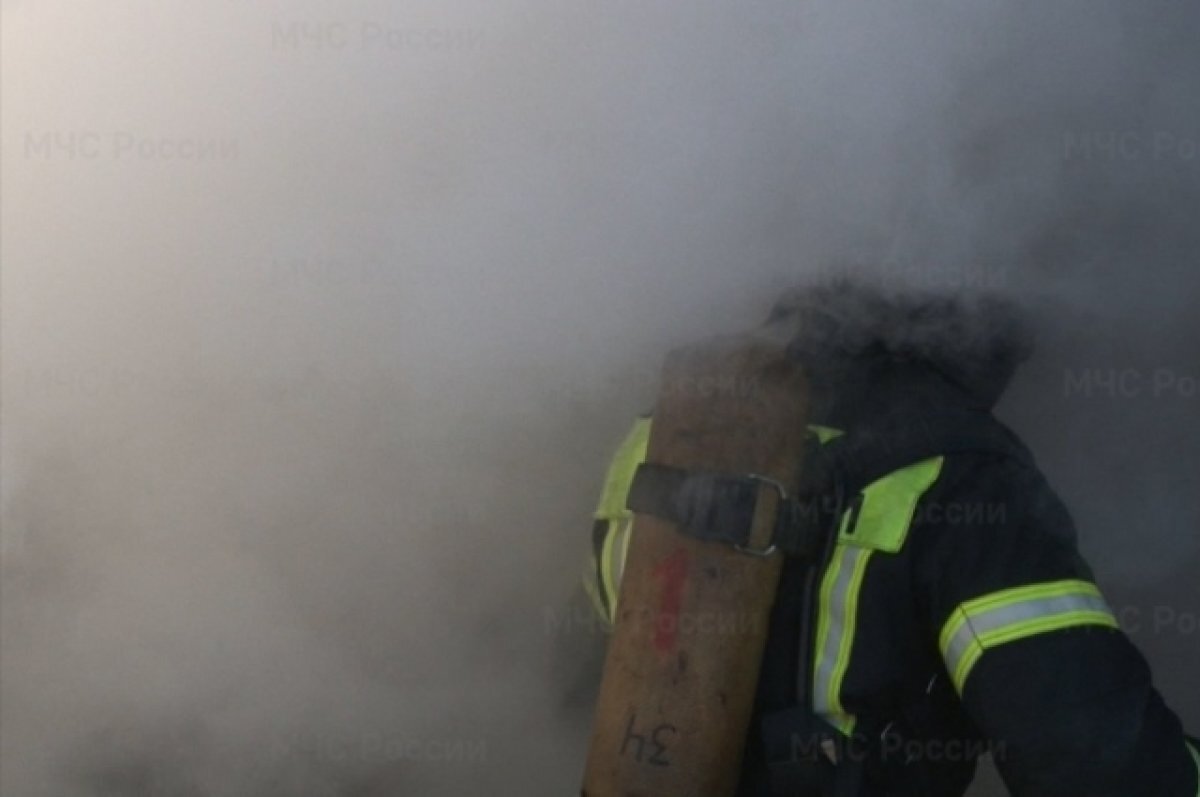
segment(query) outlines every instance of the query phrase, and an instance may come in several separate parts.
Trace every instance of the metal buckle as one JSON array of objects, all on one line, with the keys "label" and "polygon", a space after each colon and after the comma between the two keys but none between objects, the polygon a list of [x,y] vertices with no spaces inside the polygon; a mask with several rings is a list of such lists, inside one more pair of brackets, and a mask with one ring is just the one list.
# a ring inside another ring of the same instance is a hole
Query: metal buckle
[{"label": "metal buckle", "polygon": [[[784,485],[776,480],[757,474],[749,473],[745,478],[758,483],[767,485],[775,490],[778,494],[777,515],[783,511],[788,499],[788,494]],[[767,558],[778,552],[778,547],[773,540],[775,524],[772,524],[772,541],[766,548],[756,548],[739,544],[732,546],[740,553],[761,558]]]}]

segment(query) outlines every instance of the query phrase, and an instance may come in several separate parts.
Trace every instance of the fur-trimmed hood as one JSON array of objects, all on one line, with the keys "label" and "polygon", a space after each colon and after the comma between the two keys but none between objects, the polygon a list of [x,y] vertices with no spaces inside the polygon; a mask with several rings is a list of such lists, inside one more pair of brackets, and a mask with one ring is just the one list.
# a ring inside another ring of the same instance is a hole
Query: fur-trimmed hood
[{"label": "fur-trimmed hood", "polygon": [[1033,338],[1027,315],[1015,301],[993,294],[974,294],[890,289],[848,279],[792,290],[779,299],[767,323],[773,330],[785,330],[791,341],[788,350],[804,363],[814,382],[837,393],[839,403],[857,399],[862,391],[892,390],[933,380],[946,382],[962,392],[969,404],[988,409],[995,405],[1010,382],[1018,366],[1032,354]]}]

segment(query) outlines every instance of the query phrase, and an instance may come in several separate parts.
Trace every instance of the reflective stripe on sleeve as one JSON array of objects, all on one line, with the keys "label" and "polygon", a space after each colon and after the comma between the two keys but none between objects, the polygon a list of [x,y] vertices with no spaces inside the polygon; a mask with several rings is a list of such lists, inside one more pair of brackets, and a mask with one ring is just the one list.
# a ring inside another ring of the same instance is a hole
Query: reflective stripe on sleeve
[{"label": "reflective stripe on sleeve", "polygon": [[857,626],[858,604],[866,568],[873,551],[852,546],[838,545],[835,549],[832,560],[824,575],[820,591],[813,696],[814,710],[842,733],[848,735],[854,730],[855,717],[846,712],[841,701],[841,689],[849,664]]},{"label": "reflective stripe on sleeve", "polygon": [[954,611],[940,634],[940,647],[947,669],[960,695],[973,668],[986,650],[1036,635],[1078,626],[1097,625],[1117,628],[1118,624],[1111,610],[1094,584],[1076,579],[1020,587],[998,592],[963,603]]}]

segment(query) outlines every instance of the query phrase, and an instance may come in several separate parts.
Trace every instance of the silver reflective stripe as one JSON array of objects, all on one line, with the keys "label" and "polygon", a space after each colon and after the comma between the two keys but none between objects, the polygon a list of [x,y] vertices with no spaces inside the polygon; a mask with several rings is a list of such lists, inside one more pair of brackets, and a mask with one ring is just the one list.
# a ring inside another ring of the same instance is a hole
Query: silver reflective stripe
[{"label": "silver reflective stripe", "polygon": [[1066,581],[1013,589],[963,604],[952,615],[942,635],[941,646],[947,669],[960,693],[972,668],[986,649],[1038,634],[1075,626],[1094,624],[1116,627],[1116,622],[1108,605],[1094,585],[1079,581]]},{"label": "silver reflective stripe", "polygon": [[946,660],[951,669],[965,656],[974,643],[1008,627],[1043,618],[1054,617],[1076,612],[1109,612],[1108,606],[1102,597],[1087,595],[1067,595],[1026,601],[1010,605],[1002,605],[991,610],[969,615],[958,631],[949,641],[946,652]]},{"label": "silver reflective stripe", "polygon": [[873,551],[852,546],[838,545],[835,550],[833,557],[822,583],[818,616],[817,653],[814,677],[813,705],[816,712],[824,717],[835,727],[847,734],[853,730],[854,717],[845,712],[840,699],[841,686],[847,670],[857,623],[857,605],[865,568]]}]

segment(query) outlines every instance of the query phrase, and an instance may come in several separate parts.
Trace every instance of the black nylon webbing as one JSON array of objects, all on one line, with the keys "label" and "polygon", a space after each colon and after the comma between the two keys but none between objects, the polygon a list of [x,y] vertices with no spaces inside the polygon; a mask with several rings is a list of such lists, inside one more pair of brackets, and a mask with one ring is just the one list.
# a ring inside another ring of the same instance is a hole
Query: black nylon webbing
[{"label": "black nylon webbing", "polygon": [[652,515],[676,524],[687,535],[701,540],[744,546],[748,544],[761,483],[744,476],[736,476],[704,471],[691,471],[650,463],[643,463],[638,469],[630,489],[626,507],[633,511]]}]

